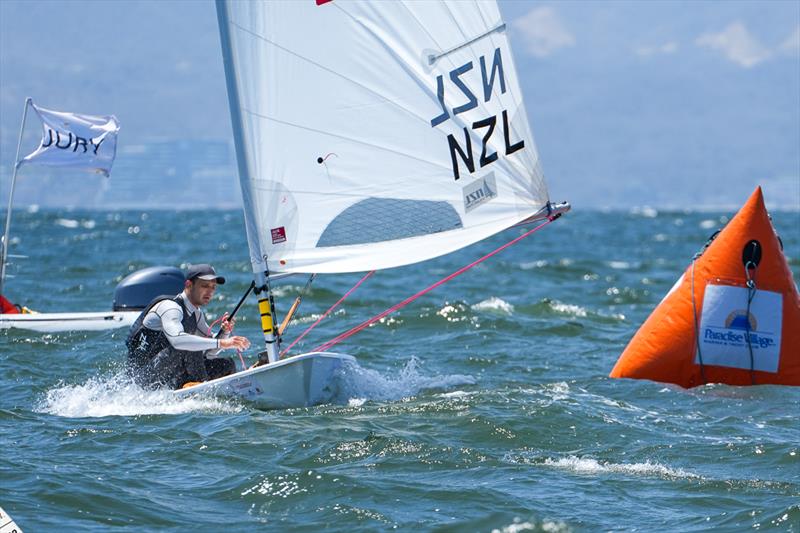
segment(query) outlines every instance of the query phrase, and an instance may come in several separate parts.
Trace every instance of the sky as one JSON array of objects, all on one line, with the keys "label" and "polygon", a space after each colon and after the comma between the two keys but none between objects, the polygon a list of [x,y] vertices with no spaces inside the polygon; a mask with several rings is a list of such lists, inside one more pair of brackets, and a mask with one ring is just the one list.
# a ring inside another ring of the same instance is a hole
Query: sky
[{"label": "sky", "polygon": [[[500,7],[508,27],[524,97],[552,200],[569,200],[575,208],[624,208],[646,205],[668,208],[728,208],[742,204],[756,185],[763,185],[768,206],[800,209],[800,1],[582,1],[552,2],[500,0]],[[47,108],[118,117],[122,125],[118,161],[126,170],[103,187],[125,192],[143,171],[135,155],[152,143],[199,140],[232,143],[214,3],[206,0],[158,1],[39,1],[1,0],[0,13],[0,192],[7,190],[25,96]],[[231,159],[214,172],[236,187],[235,167]],[[28,178],[26,192],[18,199],[22,203],[36,201],[36,181]],[[30,128],[25,143],[36,146],[37,128]],[[48,189],[61,186],[48,180]],[[80,198],[103,198],[81,193]]]}]

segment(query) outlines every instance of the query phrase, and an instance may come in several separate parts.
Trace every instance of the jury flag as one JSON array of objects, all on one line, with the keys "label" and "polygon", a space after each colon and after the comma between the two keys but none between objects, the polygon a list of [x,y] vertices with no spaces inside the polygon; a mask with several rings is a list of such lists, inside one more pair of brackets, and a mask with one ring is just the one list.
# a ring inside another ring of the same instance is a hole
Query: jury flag
[{"label": "jury flag", "polygon": [[20,163],[32,163],[51,166],[67,167],[94,172],[109,176],[116,153],[116,146],[119,124],[115,116],[99,116],[53,111],[30,104],[42,121],[43,129],[42,139],[38,148],[22,159]]}]

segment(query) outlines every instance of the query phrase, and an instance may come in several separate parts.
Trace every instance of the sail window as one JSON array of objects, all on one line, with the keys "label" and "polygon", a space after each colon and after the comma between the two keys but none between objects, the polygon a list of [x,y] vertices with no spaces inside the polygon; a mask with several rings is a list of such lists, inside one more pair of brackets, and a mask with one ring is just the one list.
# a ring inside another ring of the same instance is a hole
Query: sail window
[{"label": "sail window", "polygon": [[323,232],[317,243],[316,247],[329,247],[379,242],[425,235],[451,230],[464,227],[462,221],[456,210],[447,202],[438,201],[374,198],[367,198],[349,207],[333,219]]}]

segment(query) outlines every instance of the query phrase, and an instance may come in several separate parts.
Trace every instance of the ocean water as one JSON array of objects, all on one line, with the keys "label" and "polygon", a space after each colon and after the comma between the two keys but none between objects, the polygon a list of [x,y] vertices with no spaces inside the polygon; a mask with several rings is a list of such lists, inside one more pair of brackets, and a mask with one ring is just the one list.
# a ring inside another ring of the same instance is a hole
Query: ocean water
[{"label": "ocean water", "polygon": [[[647,209],[630,212],[574,211],[525,240],[341,344],[336,350],[357,356],[358,363],[345,370],[343,391],[333,405],[267,412],[244,403],[211,397],[176,400],[162,392],[144,392],[121,375],[125,331],[40,334],[21,331],[0,332],[0,504],[25,531],[192,530],[263,531],[630,531],[800,531],[800,388],[771,386],[743,387],[709,385],[690,390],[652,382],[608,379],[608,373],[631,336],[711,234],[728,220],[732,212],[659,212]],[[86,311],[110,309],[114,287],[125,274],[147,266],[209,261],[229,278],[207,309],[212,318],[232,308],[251,280],[240,211],[40,211],[15,214],[12,252],[29,258],[14,260],[6,292],[11,299],[42,311]],[[377,273],[313,332],[301,347],[309,349],[399,301],[521,233],[515,228],[466,250],[423,264]],[[286,337],[289,341],[359,279],[359,275],[319,276]],[[772,213],[796,279],[800,279],[800,213],[778,212]],[[261,343],[255,304],[243,308],[237,329],[256,345],[244,357],[252,361]],[[281,282],[276,294],[279,315],[303,287],[303,276]]]}]

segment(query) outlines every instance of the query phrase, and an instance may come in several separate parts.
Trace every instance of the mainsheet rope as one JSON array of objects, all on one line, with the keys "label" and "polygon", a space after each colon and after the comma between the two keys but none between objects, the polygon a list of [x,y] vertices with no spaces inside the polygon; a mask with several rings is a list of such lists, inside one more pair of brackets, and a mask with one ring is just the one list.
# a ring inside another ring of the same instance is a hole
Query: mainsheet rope
[{"label": "mainsheet rope", "polygon": [[313,351],[325,351],[383,318],[388,315],[404,307],[410,303],[441,285],[467,271],[502,251],[534,233],[553,221],[560,216],[560,214],[549,218],[544,222],[480,258],[473,262],[463,267],[413,295],[353,328],[316,347]]},{"label": "mainsheet rope", "polygon": [[[238,349],[236,351],[242,366],[242,370],[245,370],[247,367],[242,355],[242,350]],[[219,323],[221,323],[227,316],[227,312],[212,322],[212,324],[208,327],[212,328]],[[221,333],[221,331],[217,334]],[[249,294],[249,289],[248,292]]]},{"label": "mainsheet rope", "polygon": [[374,274],[374,270],[364,275],[364,276],[321,316],[288,346],[281,352],[279,357],[283,358],[284,355],[313,329],[336,308],[350,295],[365,281]]}]

